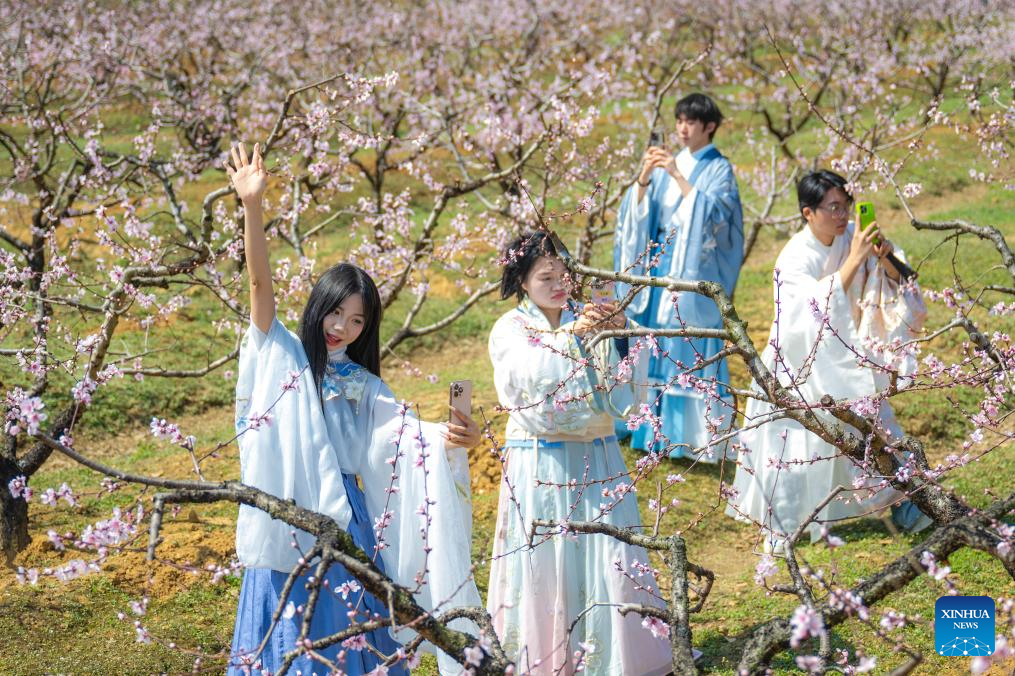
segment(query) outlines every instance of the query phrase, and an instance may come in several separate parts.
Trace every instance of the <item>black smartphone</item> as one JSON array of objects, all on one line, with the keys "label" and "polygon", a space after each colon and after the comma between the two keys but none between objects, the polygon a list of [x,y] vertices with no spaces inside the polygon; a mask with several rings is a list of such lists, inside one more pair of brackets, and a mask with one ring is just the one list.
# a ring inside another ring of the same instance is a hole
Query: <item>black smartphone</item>
[{"label": "black smartphone", "polygon": [[648,146],[652,147],[662,147],[662,138],[661,134],[657,130],[653,130],[650,135]]}]

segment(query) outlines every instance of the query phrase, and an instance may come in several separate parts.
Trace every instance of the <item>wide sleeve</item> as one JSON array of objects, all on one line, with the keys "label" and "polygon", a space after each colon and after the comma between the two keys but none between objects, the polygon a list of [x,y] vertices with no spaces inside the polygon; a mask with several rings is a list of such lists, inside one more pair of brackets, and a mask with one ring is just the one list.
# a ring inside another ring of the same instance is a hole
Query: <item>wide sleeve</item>
[{"label": "wide sleeve", "polygon": [[519,312],[510,312],[497,321],[491,333],[489,347],[499,401],[516,423],[533,435],[583,434],[595,413],[593,409],[596,399],[593,369],[583,364],[585,357],[581,344],[571,331],[571,322],[553,330],[542,330],[530,325],[526,316]]},{"label": "wide sleeve", "polygon": [[874,392],[873,378],[869,370],[858,368],[858,355],[854,350],[860,343],[853,313],[854,306],[838,271],[822,275],[822,263],[811,250],[804,247],[794,247],[792,240],[777,261],[774,282],[777,326],[772,327],[770,347],[777,375],[784,384],[794,380],[803,395],[813,403],[827,394],[837,398],[853,398],[870,395]]},{"label": "wide sleeve", "polygon": [[[659,217],[659,199],[666,186],[668,175],[662,170],[657,168],[653,171],[651,183],[640,203],[638,197],[639,186],[635,184],[628,189],[618,210],[614,241],[614,264],[616,270],[643,276],[650,267],[650,258],[654,252],[646,253],[652,237],[653,225]],[[649,293],[640,293],[627,308],[628,314],[636,315],[645,311],[648,305]],[[617,290],[619,297],[625,297],[631,286],[618,281]]]},{"label": "wide sleeve", "polygon": [[[300,506],[331,517],[344,529],[352,516],[343,484],[341,467],[331,444],[302,343],[275,318],[266,335],[251,324],[241,344],[236,392],[236,429],[240,452],[241,482],[285,500],[293,500]],[[245,566],[287,571],[296,566],[302,552],[306,552],[314,545],[314,536],[302,531],[296,530],[297,550],[291,547],[293,526],[273,518],[258,509],[241,504],[238,516],[236,546],[239,559]]]},{"label": "wide sleeve", "polygon": [[[890,278],[884,268],[871,258],[868,262],[869,271],[863,289],[863,310],[858,329],[859,336],[868,348],[870,359],[903,376],[913,375],[918,369],[916,352],[893,347],[914,339],[922,331],[927,315],[927,309],[922,297],[922,292],[915,279],[908,282],[899,282]],[[894,254],[904,262],[908,263],[904,251],[897,249]]]},{"label": "wide sleeve", "polygon": [[[738,271],[743,259],[743,215],[738,186],[730,163],[725,158],[718,160],[716,171],[710,181],[701,187],[694,205],[696,216],[703,219],[708,225],[714,238],[718,252],[729,252],[732,256]],[[727,291],[731,290],[736,281],[734,277]]]},{"label": "wide sleeve", "polygon": [[[369,512],[375,520],[375,530],[387,574],[398,583],[415,591],[415,599],[424,609],[440,613],[456,607],[482,607],[471,569],[471,506],[467,480],[463,485],[449,459],[440,425],[420,421],[402,404],[397,401],[389,388],[376,379],[373,384],[376,394],[368,399],[371,407],[367,420],[369,441],[359,469]],[[441,674],[459,673],[463,668],[442,652],[437,650]],[[464,619],[452,622],[450,627],[478,635],[475,623]],[[404,643],[415,635],[409,630],[399,630],[395,638]],[[434,647],[424,644],[433,653]]]},{"label": "wide sleeve", "polygon": [[[690,218],[686,221],[680,246],[670,265],[670,276],[681,279],[714,281],[722,285],[727,294],[732,294],[737,282],[742,264],[744,242],[741,204],[737,184],[730,164],[724,157],[710,161],[700,177],[696,178],[694,198]],[[691,292],[677,293],[680,317],[687,325],[707,328],[720,326],[722,322],[717,306],[710,298]]]}]

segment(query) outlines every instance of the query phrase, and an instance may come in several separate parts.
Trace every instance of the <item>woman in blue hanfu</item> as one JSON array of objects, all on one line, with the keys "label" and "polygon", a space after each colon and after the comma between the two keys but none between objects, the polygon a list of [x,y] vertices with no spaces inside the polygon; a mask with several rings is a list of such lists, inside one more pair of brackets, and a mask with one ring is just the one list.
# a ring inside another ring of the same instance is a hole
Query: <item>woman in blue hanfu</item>
[{"label": "woman in blue hanfu", "polygon": [[[459,416],[459,424],[441,426],[416,420],[379,377],[379,331],[381,304],[375,284],[363,270],[346,263],[328,269],[312,288],[297,335],[286,329],[276,317],[261,202],[268,181],[258,145],[249,160],[242,144],[232,149],[233,166],[225,165],[245,212],[245,254],[250,278],[251,322],[241,347],[236,395],[236,418],[243,483],[333,518],[389,578],[416,591],[415,598],[426,610],[481,605],[470,569],[471,527],[467,457],[464,449],[480,442],[479,428],[471,418]],[[240,591],[229,673],[274,673],[296,646],[311,590],[317,562],[303,559],[314,548],[315,538],[257,509],[241,505],[237,525],[237,554],[245,569]],[[293,673],[329,673],[334,667],[346,674],[384,673],[409,673],[400,644],[415,635],[405,628],[393,636],[385,627],[340,643],[304,651],[290,666]],[[324,576],[307,639],[319,640],[363,621],[389,617],[387,606],[366,592],[341,565],[333,564]],[[282,590],[294,568],[307,564],[283,603]],[[462,668],[438,650],[442,673],[457,673]],[[451,626],[476,633],[475,625],[459,619]],[[282,610],[276,624],[271,623],[276,610]]]},{"label": "woman in blue hanfu", "polygon": [[519,304],[498,319],[490,335],[489,348],[500,405],[509,411],[500,499],[487,603],[497,633],[509,658],[515,660],[520,674],[665,674],[672,670],[671,646],[660,628],[633,612],[622,616],[617,608],[625,604],[662,606],[645,551],[604,534],[553,533],[548,539],[538,534],[530,544],[533,521],[590,521],[637,529],[641,523],[632,482],[613,432],[614,421],[627,415],[639,400],[631,383],[644,382],[648,354],[640,354],[636,364],[631,354],[641,346],[627,344],[627,339],[592,340],[597,328],[623,328],[626,320],[613,303],[587,305],[577,313],[564,281],[567,271],[549,238],[540,232],[518,238],[507,247],[501,289],[503,299],[517,297]]}]

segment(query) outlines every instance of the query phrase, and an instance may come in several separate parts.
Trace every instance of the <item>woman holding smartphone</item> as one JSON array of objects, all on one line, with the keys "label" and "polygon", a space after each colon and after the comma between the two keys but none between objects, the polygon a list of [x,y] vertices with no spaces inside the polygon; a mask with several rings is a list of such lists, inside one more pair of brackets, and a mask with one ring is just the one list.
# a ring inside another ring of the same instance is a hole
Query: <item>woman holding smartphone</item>
[{"label": "woman holding smartphone", "polygon": [[[268,180],[258,144],[249,158],[242,143],[231,150],[232,163],[224,165],[244,209],[244,252],[250,279],[251,322],[241,345],[236,393],[236,423],[242,483],[334,519],[383,573],[414,592],[414,599],[428,611],[443,612],[455,607],[479,605],[480,597],[472,579],[468,471],[464,449],[481,441],[477,424],[467,415],[456,415],[459,424],[438,425],[417,420],[380,378],[380,327],[382,307],[376,285],[365,271],[345,262],[334,265],[318,277],[304,307],[298,336],[277,320],[262,203]],[[416,634],[395,625],[393,636],[384,624],[361,636],[363,649],[314,643],[359,623],[388,618],[389,602],[366,593],[352,575],[337,562],[320,572],[314,537],[249,505],[242,505],[237,520],[236,553],[244,567],[228,669],[229,675],[277,673],[291,651],[302,651],[289,666],[292,673],[325,673],[340,665],[343,674],[410,673],[399,643],[411,641]],[[437,651],[442,674],[456,674],[464,670],[452,657]],[[308,608],[315,586],[318,592],[309,627],[304,628],[303,609]],[[474,624],[459,618],[456,628],[477,633]]]},{"label": "woman holding smartphone", "polygon": [[613,379],[627,341],[601,340],[591,354],[585,347],[596,328],[623,328],[627,321],[612,302],[596,302],[577,312],[566,287],[566,269],[548,238],[539,232],[518,238],[507,247],[501,287],[502,298],[516,297],[520,303],[497,321],[488,340],[499,402],[509,413],[503,477],[487,605],[504,648],[521,673],[568,674],[576,672],[579,660],[588,674],[664,674],[671,670],[671,646],[644,627],[638,614],[620,615],[616,606],[628,603],[663,606],[651,574],[646,574],[647,552],[604,535],[538,534],[531,538],[533,520],[588,521],[636,528],[640,523],[635,495],[613,431],[614,417],[623,417],[634,404],[630,384]]}]

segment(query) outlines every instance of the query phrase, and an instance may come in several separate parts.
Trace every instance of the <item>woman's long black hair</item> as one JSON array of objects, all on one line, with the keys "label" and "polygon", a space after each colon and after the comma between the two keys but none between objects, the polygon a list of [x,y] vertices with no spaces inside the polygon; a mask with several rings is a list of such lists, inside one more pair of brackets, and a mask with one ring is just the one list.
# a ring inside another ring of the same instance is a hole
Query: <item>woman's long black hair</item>
[{"label": "woman's long black hair", "polygon": [[381,300],[377,288],[369,274],[357,266],[347,263],[341,263],[330,268],[324,272],[313,287],[303,312],[299,328],[299,336],[303,344],[317,388],[320,393],[328,358],[323,328],[323,322],[326,316],[334,311],[345,299],[354,294],[361,295],[364,311],[364,327],[356,340],[347,346],[346,353],[350,359],[380,377],[379,331],[382,312]]},{"label": "woman's long black hair", "polygon": [[525,233],[510,242],[504,250],[503,259],[504,269],[502,275],[500,291],[502,300],[515,295],[520,301],[525,294],[522,285],[538,258],[545,256],[558,256],[557,252],[552,242],[544,232],[538,231],[530,233]]}]

